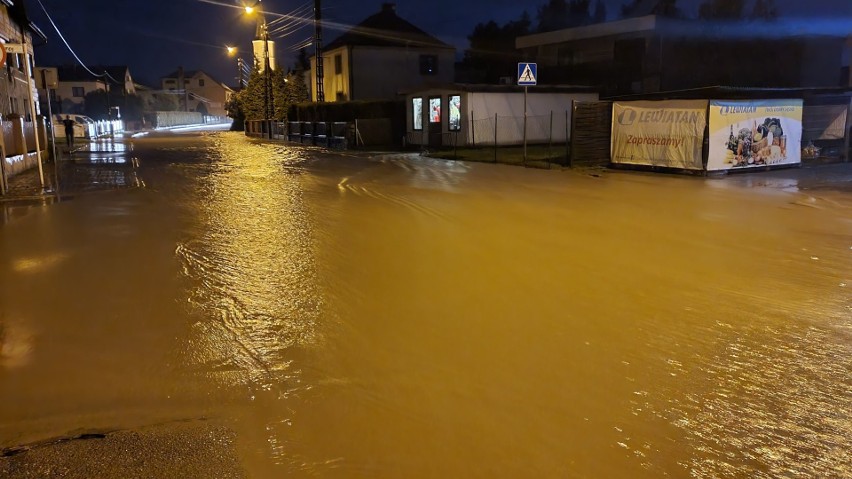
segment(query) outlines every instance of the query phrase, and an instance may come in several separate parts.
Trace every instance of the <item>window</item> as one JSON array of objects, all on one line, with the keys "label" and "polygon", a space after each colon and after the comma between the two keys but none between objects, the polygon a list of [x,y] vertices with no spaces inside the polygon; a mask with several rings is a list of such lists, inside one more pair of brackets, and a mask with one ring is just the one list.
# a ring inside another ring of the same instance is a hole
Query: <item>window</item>
[{"label": "window", "polygon": [[85,92],[84,87],[72,87],[72,96],[75,97],[85,97]]},{"label": "window", "polygon": [[175,85],[176,83],[176,81],[174,80],[168,79],[170,80],[165,80],[165,85],[169,86],[171,85]]},{"label": "window", "polygon": [[184,79],[184,86],[189,86],[190,84],[190,80],[186,79],[185,81]]},{"label": "window", "polygon": [[49,95],[50,101],[55,102],[57,101],[57,90],[55,89],[49,89]]},{"label": "window", "polygon": [[423,98],[412,98],[412,110],[413,114],[412,119],[413,123],[413,130],[418,131],[423,129],[422,119],[423,119]]},{"label": "window", "polygon": [[449,131],[461,131],[461,115],[460,110],[461,108],[460,95],[451,95],[448,102],[449,106],[448,127]]},{"label": "window", "polygon": [[430,123],[441,123],[441,98],[429,98],[429,119]]},{"label": "window", "polygon": [[557,65],[562,66],[569,66],[573,64],[574,57],[574,53],[572,49],[567,47],[558,47],[557,54]]},{"label": "window", "polygon": [[336,94],[336,101],[341,102],[343,102],[347,100],[346,94],[344,92],[340,91],[339,90]]},{"label": "window", "polygon": [[334,56],[334,64],[335,74],[341,74],[343,73],[342,64],[342,55],[339,54]]},{"label": "window", "polygon": [[199,87],[204,87],[205,85],[204,79],[199,79],[198,82]]},{"label": "window", "polygon": [[420,55],[420,75],[436,75],[438,72],[438,60],[437,55]]}]

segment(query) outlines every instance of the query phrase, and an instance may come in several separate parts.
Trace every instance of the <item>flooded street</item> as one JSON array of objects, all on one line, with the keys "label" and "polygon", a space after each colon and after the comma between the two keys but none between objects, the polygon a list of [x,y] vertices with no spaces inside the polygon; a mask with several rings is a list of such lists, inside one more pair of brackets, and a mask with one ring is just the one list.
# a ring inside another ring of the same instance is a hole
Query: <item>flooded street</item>
[{"label": "flooded street", "polygon": [[535,170],[496,165],[452,162],[401,155],[370,159],[256,142],[235,132],[138,139],[131,150],[140,163],[132,188],[83,194],[57,204],[33,207],[0,225],[0,449],[79,432],[120,430],[206,418],[223,421],[235,434],[236,453],[248,477],[550,477],[701,478],[852,477],[852,188],[849,181],[798,180],[786,172],[708,179],[632,172]]}]

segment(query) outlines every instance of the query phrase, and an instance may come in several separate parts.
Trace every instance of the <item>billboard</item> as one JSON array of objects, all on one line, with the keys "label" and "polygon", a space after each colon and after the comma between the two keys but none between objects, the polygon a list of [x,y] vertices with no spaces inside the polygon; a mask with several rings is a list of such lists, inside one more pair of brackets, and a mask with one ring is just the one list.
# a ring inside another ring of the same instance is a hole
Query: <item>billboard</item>
[{"label": "billboard", "polygon": [[708,171],[727,170],[790,164],[799,164],[801,160],[801,148],[803,101],[794,99],[777,100],[710,101],[710,114]]},{"label": "billboard", "polygon": [[616,102],[613,105],[611,157],[613,163],[658,166],[695,170],[703,170],[702,151],[705,128],[707,123],[707,100],[679,100],[677,101],[650,101]]}]

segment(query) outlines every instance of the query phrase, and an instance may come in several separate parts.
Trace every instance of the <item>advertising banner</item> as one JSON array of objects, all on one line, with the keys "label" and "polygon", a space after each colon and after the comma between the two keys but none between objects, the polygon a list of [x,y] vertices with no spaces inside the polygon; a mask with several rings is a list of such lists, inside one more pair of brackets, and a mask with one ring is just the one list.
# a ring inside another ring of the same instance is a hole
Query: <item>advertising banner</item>
[{"label": "advertising banner", "polygon": [[780,100],[710,101],[710,123],[709,152],[707,170],[714,171],[801,163],[801,148],[803,101],[794,99]]},{"label": "advertising banner", "polygon": [[612,163],[659,166],[695,170],[703,170],[702,153],[704,133],[707,122],[707,100],[679,100],[677,101],[650,101],[616,102],[613,106],[611,155]]}]

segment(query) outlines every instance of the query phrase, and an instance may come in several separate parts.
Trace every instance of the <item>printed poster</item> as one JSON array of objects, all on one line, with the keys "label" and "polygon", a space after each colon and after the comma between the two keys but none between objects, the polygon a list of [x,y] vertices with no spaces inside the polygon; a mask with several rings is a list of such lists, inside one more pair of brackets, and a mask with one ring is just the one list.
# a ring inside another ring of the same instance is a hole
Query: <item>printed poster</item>
[{"label": "printed poster", "polygon": [[801,148],[803,101],[795,99],[778,100],[710,101],[710,127],[708,171],[731,170],[780,165],[801,164]]},{"label": "printed poster", "polygon": [[611,158],[613,163],[658,166],[695,170],[703,170],[702,154],[704,134],[707,122],[707,100],[679,100],[677,101],[649,101],[617,102],[613,104]]}]

